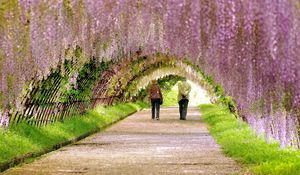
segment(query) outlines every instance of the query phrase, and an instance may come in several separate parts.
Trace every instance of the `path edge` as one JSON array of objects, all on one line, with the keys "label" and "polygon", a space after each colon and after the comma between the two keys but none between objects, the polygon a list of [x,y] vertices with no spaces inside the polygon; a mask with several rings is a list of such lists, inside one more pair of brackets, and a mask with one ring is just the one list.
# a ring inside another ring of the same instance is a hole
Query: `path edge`
[{"label": "path edge", "polygon": [[101,127],[97,127],[90,131],[86,133],[80,135],[72,139],[58,143],[54,145],[50,148],[35,152],[30,152],[20,156],[15,157],[12,159],[8,161],[1,163],[0,164],[0,173],[1,173],[11,168],[26,162],[26,160],[39,157],[43,155],[59,149],[65,146],[73,144],[83,139],[96,133],[101,132],[105,130],[115,124],[123,120],[129,116],[134,114],[144,109],[145,108],[141,108],[124,116],[123,116],[116,120],[106,125]]}]

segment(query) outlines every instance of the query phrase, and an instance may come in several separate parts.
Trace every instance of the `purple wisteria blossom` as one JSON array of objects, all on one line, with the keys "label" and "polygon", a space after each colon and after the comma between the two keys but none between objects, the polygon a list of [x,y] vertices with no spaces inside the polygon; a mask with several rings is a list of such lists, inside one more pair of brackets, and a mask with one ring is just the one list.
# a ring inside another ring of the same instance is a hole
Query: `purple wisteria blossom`
[{"label": "purple wisteria blossom", "polygon": [[5,133],[8,127],[9,123],[9,111],[7,110],[3,112],[1,110],[0,113],[0,126],[1,130]]},{"label": "purple wisteria blossom", "polygon": [[[300,96],[299,92],[300,86],[300,23],[299,0],[280,1],[268,0],[204,0],[198,1],[174,0],[170,1],[152,0],[124,0],[120,1],[102,0],[43,1],[33,0],[18,0],[15,7],[6,6],[0,10],[0,107],[12,103],[21,109],[20,102],[24,85],[33,79],[42,79],[47,77],[51,71],[66,59],[74,59],[79,68],[92,57],[102,60],[121,60],[143,47],[143,53],[152,54],[157,52],[170,53],[176,56],[180,59],[184,57],[188,58],[202,69],[205,73],[213,76],[216,82],[223,86],[227,95],[232,96],[237,103],[241,112],[246,115],[250,124],[258,134],[265,134],[266,138],[272,137],[280,142],[282,147],[297,144],[298,137],[296,130],[299,126]],[[66,55],[66,49],[77,47],[82,48],[82,56]],[[70,83],[76,88],[76,75],[70,77]]]}]

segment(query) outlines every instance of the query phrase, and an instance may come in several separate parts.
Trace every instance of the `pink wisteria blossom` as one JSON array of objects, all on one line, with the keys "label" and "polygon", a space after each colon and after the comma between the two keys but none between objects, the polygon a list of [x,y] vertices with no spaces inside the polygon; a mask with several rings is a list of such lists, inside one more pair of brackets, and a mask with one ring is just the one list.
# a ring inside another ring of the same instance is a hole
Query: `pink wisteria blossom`
[{"label": "pink wisteria blossom", "polygon": [[[300,102],[299,98],[300,80],[300,17],[298,0],[281,1],[267,0],[204,0],[198,1],[174,0],[170,1],[152,0],[88,0],[84,1],[78,0],[39,1],[35,0],[19,0],[15,7],[9,6],[1,9],[0,28],[0,106],[5,106],[9,103],[20,104],[20,98],[24,85],[33,79],[42,79],[47,77],[51,71],[66,59],[73,59],[66,56],[66,49],[80,47],[84,55],[74,61],[81,67],[91,56],[100,60],[121,60],[142,47],[144,53],[151,54],[157,52],[172,53],[180,59],[186,57],[199,66],[205,73],[213,76],[217,83],[221,84],[225,89],[226,94],[232,96],[238,104],[240,111],[248,117],[251,125],[258,133],[262,133],[275,138],[283,145],[294,144],[299,137],[294,135],[299,121]],[[76,81],[74,76],[69,79],[76,87]]]}]

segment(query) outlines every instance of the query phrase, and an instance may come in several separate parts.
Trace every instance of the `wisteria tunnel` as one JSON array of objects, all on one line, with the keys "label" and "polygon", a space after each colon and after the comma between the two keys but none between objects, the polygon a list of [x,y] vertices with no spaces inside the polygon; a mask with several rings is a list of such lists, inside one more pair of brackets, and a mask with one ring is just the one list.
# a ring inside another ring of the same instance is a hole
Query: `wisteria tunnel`
[{"label": "wisteria tunnel", "polygon": [[0,0],[0,119],[2,127],[26,122],[33,126],[44,126],[50,123],[62,121],[76,113],[82,113],[98,104],[113,105],[122,102],[131,102],[144,98],[142,90],[153,79],[158,79],[171,74],[186,77],[202,86],[211,96],[211,100],[230,97],[234,104],[231,111],[250,125],[258,135],[263,134],[267,140],[276,139],[282,147],[299,147],[300,123],[300,0],[294,0],[102,0]]}]

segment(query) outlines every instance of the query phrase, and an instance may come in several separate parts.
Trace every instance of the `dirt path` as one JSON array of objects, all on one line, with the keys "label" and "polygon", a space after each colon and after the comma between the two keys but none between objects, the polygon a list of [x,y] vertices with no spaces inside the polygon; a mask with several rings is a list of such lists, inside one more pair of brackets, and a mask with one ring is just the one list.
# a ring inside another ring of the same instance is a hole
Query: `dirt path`
[{"label": "dirt path", "polygon": [[146,110],[139,112],[120,122],[103,132],[91,136],[75,144],[63,148],[45,155],[32,163],[11,169],[3,174],[20,174],[24,175],[43,174],[119,174],[125,175],[130,174],[142,175],[140,174],[206,174],[234,174],[240,171],[239,166],[232,160],[226,157],[222,154],[220,149],[208,132],[206,125],[201,121],[199,112],[197,108],[190,108],[188,112],[188,120],[180,122],[177,108],[163,108],[161,111],[161,120],[153,122],[150,118],[150,111]]}]

